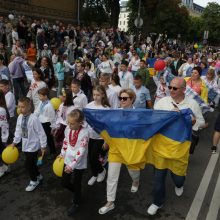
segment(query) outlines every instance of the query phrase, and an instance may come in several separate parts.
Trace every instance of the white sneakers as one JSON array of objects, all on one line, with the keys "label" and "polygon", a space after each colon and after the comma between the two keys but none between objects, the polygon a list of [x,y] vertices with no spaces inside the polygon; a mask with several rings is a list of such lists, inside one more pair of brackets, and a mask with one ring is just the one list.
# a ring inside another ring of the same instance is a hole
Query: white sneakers
[{"label": "white sneakers", "polygon": [[105,179],[106,171],[104,168],[103,171],[100,173],[99,173],[97,178],[97,182],[101,182]]},{"label": "white sneakers", "polygon": [[179,197],[183,194],[183,190],[184,190],[183,186],[179,188],[177,187],[175,187],[175,192],[178,197]]},{"label": "white sneakers", "polygon": [[10,168],[9,165],[7,165],[3,164],[0,168],[0,177],[2,177],[5,173],[10,172]]},{"label": "white sneakers", "polygon": [[88,182],[88,186],[89,184],[90,186],[94,185],[95,181],[96,183],[97,177],[92,176]]},{"label": "white sneakers", "polygon": [[158,209],[162,208],[162,206],[158,206],[154,204],[151,204],[147,211],[148,214],[151,215],[155,215],[157,213]]},{"label": "white sneakers", "polygon": [[34,190],[41,182],[43,180],[43,176],[40,174],[41,175],[37,176],[37,181],[30,181],[29,185],[25,188],[26,193],[27,192],[30,192]]},{"label": "white sneakers", "polygon": [[[158,209],[162,208],[162,206],[158,206],[154,204],[151,204],[147,211],[148,214],[151,215],[155,215],[157,213]],[[183,193],[184,187],[183,186],[179,188],[177,187],[175,187],[175,192],[178,197],[180,197]]]},{"label": "white sneakers", "polygon": [[108,202],[106,205],[99,209],[98,213],[99,211],[99,215],[100,213],[101,215],[105,214],[110,211],[114,209],[115,207],[114,203],[112,203],[109,205],[108,206]]},{"label": "white sneakers", "polygon": [[97,177],[93,176],[92,176],[88,182],[88,186],[89,184],[90,186],[95,185],[93,184],[97,181],[98,182],[102,182],[105,178],[106,172],[105,168],[101,173],[99,173]]},{"label": "white sneakers", "polygon": [[30,192],[34,190],[39,184],[40,183],[37,179],[37,181],[30,181],[29,185],[25,188],[26,193],[27,192]]}]

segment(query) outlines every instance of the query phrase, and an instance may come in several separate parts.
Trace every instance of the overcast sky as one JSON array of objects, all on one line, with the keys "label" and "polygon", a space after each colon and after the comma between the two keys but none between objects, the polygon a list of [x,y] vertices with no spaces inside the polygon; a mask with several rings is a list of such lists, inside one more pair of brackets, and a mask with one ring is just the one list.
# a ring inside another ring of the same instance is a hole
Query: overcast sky
[{"label": "overcast sky", "polygon": [[216,3],[220,4],[220,0],[194,0],[194,4],[195,3],[204,7],[206,7],[207,3],[210,2],[218,2]]}]

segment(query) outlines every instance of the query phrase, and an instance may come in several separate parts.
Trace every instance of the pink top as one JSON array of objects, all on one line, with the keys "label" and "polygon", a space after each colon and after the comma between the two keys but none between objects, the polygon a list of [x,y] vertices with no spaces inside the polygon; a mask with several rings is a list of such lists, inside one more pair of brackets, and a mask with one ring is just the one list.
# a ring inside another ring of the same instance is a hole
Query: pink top
[{"label": "pink top", "polygon": [[188,80],[187,83],[187,85],[191,87],[198,95],[201,95],[201,85],[203,84],[199,83],[193,83],[193,81],[192,80]]}]

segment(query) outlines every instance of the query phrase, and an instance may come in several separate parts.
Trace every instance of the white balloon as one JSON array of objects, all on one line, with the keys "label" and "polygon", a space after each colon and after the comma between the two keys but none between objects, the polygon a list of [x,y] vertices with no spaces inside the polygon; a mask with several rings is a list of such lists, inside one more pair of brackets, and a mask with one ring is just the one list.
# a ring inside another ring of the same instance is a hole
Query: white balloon
[{"label": "white balloon", "polygon": [[13,14],[9,14],[8,17],[11,21],[12,20],[14,19],[14,15]]}]

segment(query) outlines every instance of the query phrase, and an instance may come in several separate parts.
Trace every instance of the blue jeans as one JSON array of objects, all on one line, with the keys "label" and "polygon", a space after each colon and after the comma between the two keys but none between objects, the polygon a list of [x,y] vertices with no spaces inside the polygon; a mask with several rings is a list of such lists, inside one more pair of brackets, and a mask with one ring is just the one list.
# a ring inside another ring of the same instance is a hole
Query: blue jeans
[{"label": "blue jeans", "polygon": [[[154,199],[153,203],[158,206],[160,206],[164,204],[165,200],[165,186],[166,178],[168,170],[169,169],[159,169],[155,168],[154,179]],[[175,186],[179,188],[183,186],[185,180],[185,176],[179,176],[170,171],[171,177],[175,185]]]}]

